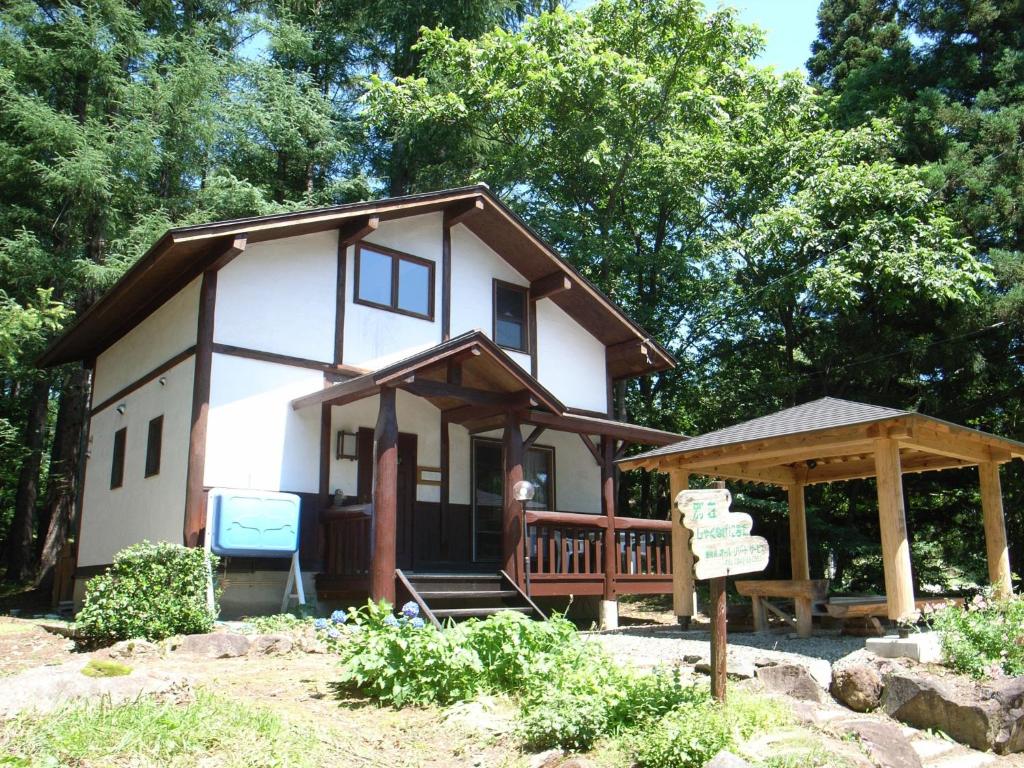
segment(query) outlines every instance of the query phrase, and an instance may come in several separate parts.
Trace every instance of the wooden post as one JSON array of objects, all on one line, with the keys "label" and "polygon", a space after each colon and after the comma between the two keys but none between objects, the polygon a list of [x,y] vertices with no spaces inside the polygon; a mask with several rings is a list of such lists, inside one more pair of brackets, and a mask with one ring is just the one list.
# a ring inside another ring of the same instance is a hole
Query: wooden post
[{"label": "wooden post", "polygon": [[675,500],[679,493],[688,489],[689,475],[683,469],[671,469],[669,473],[670,495],[670,519],[672,523],[671,534],[673,586],[673,610],[680,625],[687,627],[695,609],[694,601],[693,564],[692,554],[689,544],[690,532],[678,522],[679,513],[675,506]]},{"label": "wooden post", "polygon": [[618,561],[617,535],[615,529],[614,456],[615,452],[614,441],[605,435],[602,439],[601,491],[602,513],[606,516],[607,525],[604,531],[604,563],[605,579],[603,599],[609,601],[618,599],[614,588]]},{"label": "wooden post", "polygon": [[376,442],[373,493],[373,558],[371,566],[370,590],[372,599],[389,601],[393,606],[395,602],[395,587],[398,477],[396,391],[390,387],[383,387],[380,392],[378,417],[374,437]]},{"label": "wooden post", "polygon": [[217,287],[217,271],[206,271],[201,279],[195,358],[190,432],[186,476],[185,508],[183,530],[183,544],[190,547],[202,546],[206,522],[204,484],[208,417],[211,382],[215,311]]},{"label": "wooden post", "polygon": [[989,577],[991,584],[1000,598],[1009,598],[1012,594],[1011,575],[998,464],[994,462],[987,462],[978,465]]},{"label": "wooden post", "polygon": [[804,486],[798,482],[788,486],[789,528],[790,551],[791,557],[791,578],[795,580],[806,580],[810,579],[807,537]]},{"label": "wooden post", "polygon": [[912,579],[911,562],[903,502],[902,475],[898,443],[892,438],[879,438],[875,444],[875,462],[885,586],[887,595],[888,617],[895,620],[910,616],[915,610],[915,603]]},{"label": "wooden post", "polygon": [[503,438],[505,466],[503,520],[503,567],[506,573],[515,580],[521,589],[525,589],[523,528],[522,513],[522,503],[514,498],[513,489],[515,484],[523,479],[523,440],[517,415],[510,412],[506,419]]},{"label": "wooden post", "polygon": [[[710,655],[711,677],[711,695],[719,702],[724,703],[726,698],[727,660],[727,608],[726,593],[727,581],[725,576],[710,579],[711,642]],[[714,488],[725,488],[725,481],[715,481]]]}]

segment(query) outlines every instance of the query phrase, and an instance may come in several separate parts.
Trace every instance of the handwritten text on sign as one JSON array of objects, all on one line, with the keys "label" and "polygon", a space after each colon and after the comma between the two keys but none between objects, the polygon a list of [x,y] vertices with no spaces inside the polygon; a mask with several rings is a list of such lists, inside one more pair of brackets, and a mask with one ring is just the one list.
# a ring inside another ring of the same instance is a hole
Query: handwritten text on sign
[{"label": "handwritten text on sign", "polygon": [[729,511],[732,496],[727,489],[684,490],[676,497],[675,505],[681,516],[682,525],[691,531],[691,548],[695,557],[695,575],[697,579],[708,579],[763,570],[768,565],[769,556],[768,541],[762,537],[750,535],[753,522],[749,515]]}]

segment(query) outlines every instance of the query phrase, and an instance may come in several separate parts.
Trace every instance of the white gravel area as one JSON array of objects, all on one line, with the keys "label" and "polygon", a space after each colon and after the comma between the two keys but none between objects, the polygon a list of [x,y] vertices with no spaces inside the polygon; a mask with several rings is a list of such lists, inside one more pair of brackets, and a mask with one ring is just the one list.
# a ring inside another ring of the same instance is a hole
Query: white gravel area
[{"label": "white gravel area", "polygon": [[[864,648],[864,638],[817,633],[810,638],[802,639],[788,633],[761,633],[735,632],[728,635],[728,665],[730,669],[746,665],[758,666],[767,663],[793,663],[806,667],[820,683],[827,685],[831,675],[831,663],[853,652]],[[640,667],[691,665],[698,661],[708,661],[710,654],[710,632],[701,630],[684,631],[675,627],[661,625],[655,626],[631,627],[612,631],[591,633],[591,638],[598,642],[617,659]]]}]

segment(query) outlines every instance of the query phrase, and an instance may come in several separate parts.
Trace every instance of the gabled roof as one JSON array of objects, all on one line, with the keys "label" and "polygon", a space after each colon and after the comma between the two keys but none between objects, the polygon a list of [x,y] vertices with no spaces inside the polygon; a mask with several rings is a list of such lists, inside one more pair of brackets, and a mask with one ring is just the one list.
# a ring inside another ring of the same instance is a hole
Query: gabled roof
[{"label": "gabled roof", "polygon": [[1000,463],[1024,457],[1024,444],[918,413],[826,397],[629,457],[619,462],[623,468],[676,469],[698,474],[785,485],[796,482],[806,484],[875,476],[874,451],[879,439],[893,439],[901,448],[903,473],[956,468],[990,462]]},{"label": "gabled roof", "polygon": [[[371,372],[325,387],[293,400],[291,404],[295,410],[326,404],[342,405],[376,395],[384,386],[399,388],[426,399],[443,412],[448,420],[478,431],[501,427],[509,410],[518,411],[521,423],[586,435],[599,434],[634,443],[660,445],[675,442],[681,436],[664,431],[592,416],[584,416],[572,413],[532,375],[523,369],[481,331],[471,331]],[[452,381],[452,366],[458,367],[458,384]]]},{"label": "gabled roof", "polygon": [[668,352],[565,260],[483,184],[435,192],[286,213],[237,219],[168,230],[147,252],[103,297],[85,312],[39,357],[40,366],[92,359],[204,271],[211,268],[244,236],[246,244],[328,230],[358,231],[372,217],[382,221],[440,211],[465,214],[471,208],[475,214],[461,219],[462,223],[531,282],[562,276],[571,288],[553,293],[548,297],[608,347],[609,370],[616,378],[672,368],[675,362]]}]

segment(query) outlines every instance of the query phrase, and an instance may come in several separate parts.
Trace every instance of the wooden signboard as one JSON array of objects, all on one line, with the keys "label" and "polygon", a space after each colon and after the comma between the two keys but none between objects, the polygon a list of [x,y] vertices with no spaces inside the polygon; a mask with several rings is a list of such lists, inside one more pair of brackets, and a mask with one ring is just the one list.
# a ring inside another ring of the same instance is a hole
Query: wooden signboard
[{"label": "wooden signboard", "polygon": [[763,570],[768,564],[769,553],[767,539],[750,535],[753,521],[748,514],[730,512],[731,495],[720,480],[710,489],[681,491],[673,502],[678,513],[673,522],[688,529],[691,548],[695,559],[694,574],[696,578],[710,580],[711,604],[709,611],[711,619],[711,689],[713,697],[719,701],[725,701],[727,667],[726,662],[726,576]]},{"label": "wooden signboard", "polygon": [[695,561],[695,577],[702,580],[764,570],[769,560],[768,541],[762,537],[749,535],[754,521],[749,515],[730,511],[731,497],[728,489],[690,490],[681,492],[676,500],[676,506],[682,517],[681,524],[692,532],[690,539]]}]

